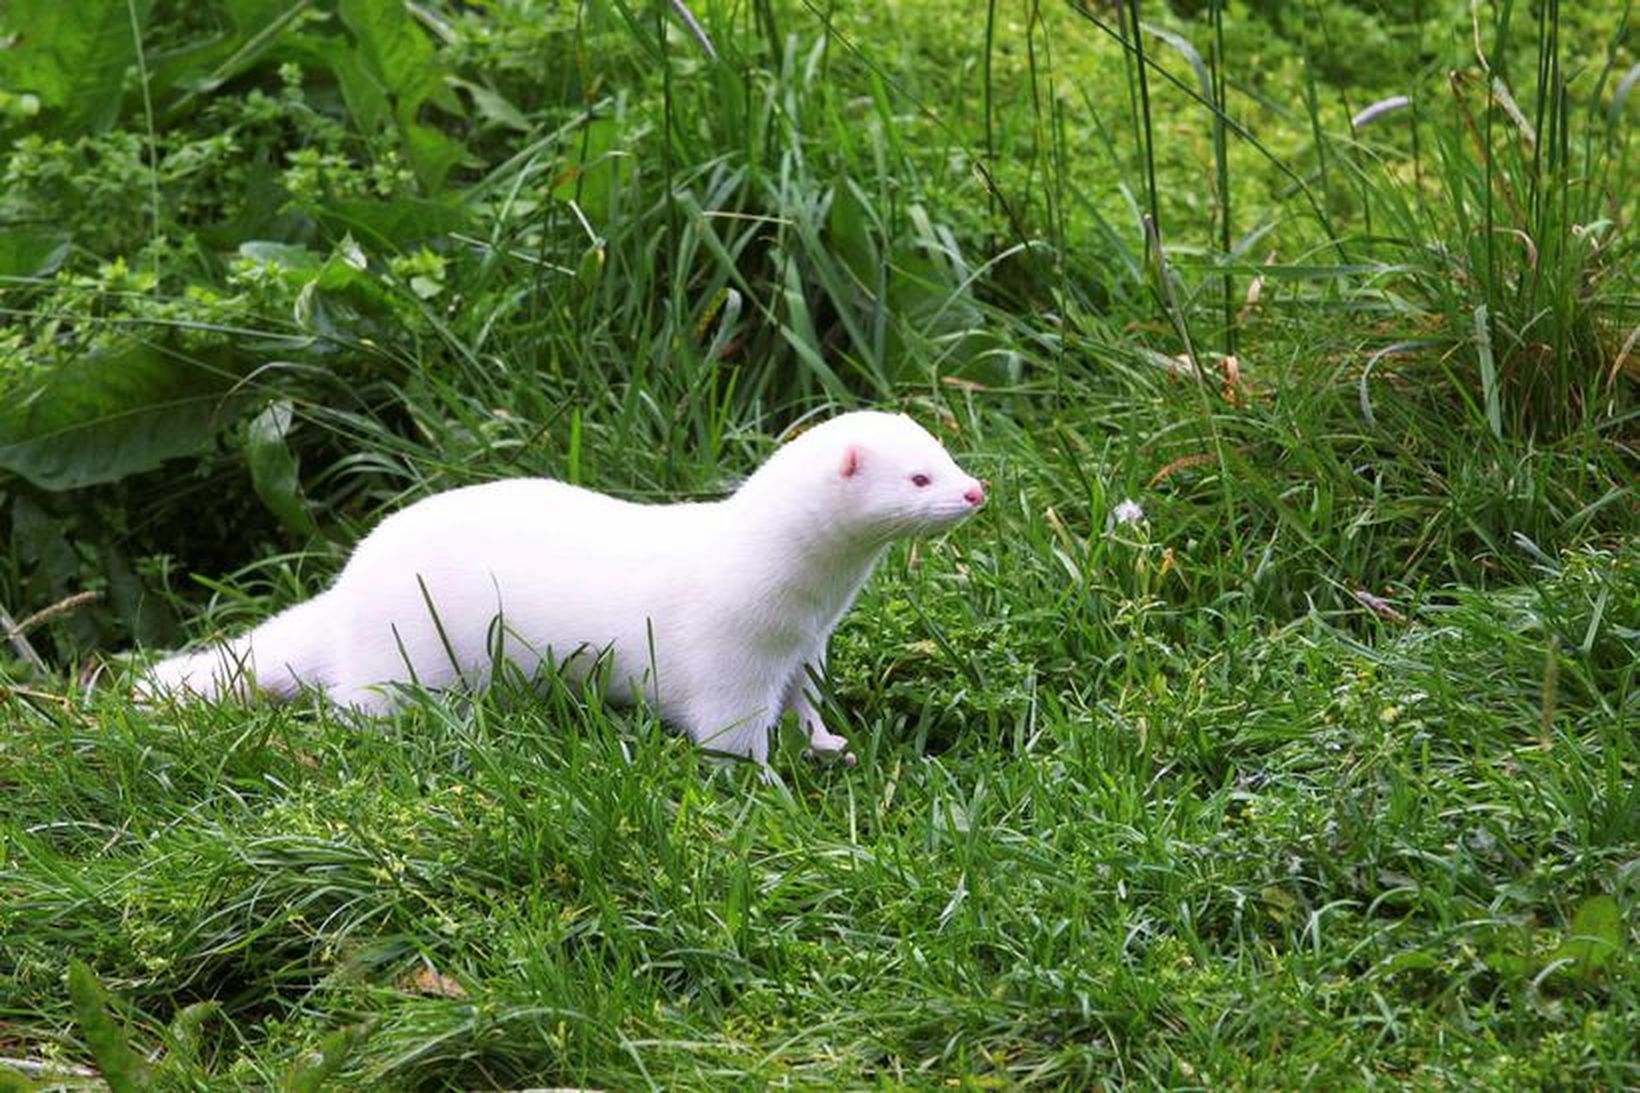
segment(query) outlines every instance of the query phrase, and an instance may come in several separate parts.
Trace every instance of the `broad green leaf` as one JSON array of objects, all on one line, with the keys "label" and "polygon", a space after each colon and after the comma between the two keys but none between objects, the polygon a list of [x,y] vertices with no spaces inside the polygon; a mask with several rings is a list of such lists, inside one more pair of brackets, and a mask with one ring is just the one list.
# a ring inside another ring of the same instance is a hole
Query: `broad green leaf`
[{"label": "broad green leaf", "polygon": [[862,198],[855,183],[845,178],[835,189],[829,208],[827,243],[865,293],[875,293],[882,275],[881,261],[876,241],[876,225],[871,222],[868,203]]},{"label": "broad green leaf", "polygon": [[369,69],[366,59],[359,51],[344,49],[333,39],[326,39],[331,45],[321,57],[337,78],[347,108],[358,128],[367,133],[375,133],[385,128],[393,116],[385,85]]},{"label": "broad green leaf", "polygon": [[426,199],[400,198],[395,200],[335,199],[309,209],[310,214],[335,230],[349,232],[373,244],[401,248],[457,230],[465,223],[468,214],[455,203]]},{"label": "broad green leaf", "polygon": [[1571,960],[1570,972],[1580,978],[1592,978],[1620,951],[1624,937],[1622,914],[1616,899],[1608,894],[1599,894],[1584,900],[1574,914],[1569,934],[1551,956],[1551,961]]},{"label": "broad green leaf", "polygon": [[[13,92],[31,93],[38,98],[42,111],[29,127],[50,136],[71,137],[107,130],[120,114],[126,70],[134,63],[136,52],[132,29],[132,8],[125,2],[64,3],[60,0],[9,0],[0,6],[0,39],[15,36],[9,48],[0,49],[0,85]],[[134,0],[134,11],[139,25],[145,24],[150,0]]]},{"label": "broad green leaf", "polygon": [[1439,967],[1439,962],[1433,954],[1419,950],[1410,950],[1398,953],[1381,963],[1377,969],[1380,974],[1389,975],[1412,971],[1425,971]]},{"label": "broad green leaf", "polygon": [[464,146],[434,127],[413,122],[403,115],[407,112],[400,110],[400,129],[411,164],[427,193],[433,193],[441,189],[449,171],[467,154]]},{"label": "broad green leaf", "polygon": [[357,57],[382,89],[402,103],[419,103],[438,93],[442,85],[442,72],[432,45],[417,25],[402,0],[340,0],[339,9],[342,20],[358,43]]},{"label": "broad green leaf", "polygon": [[0,231],[0,277],[35,277],[48,275],[58,270],[68,253],[71,238],[66,232],[44,229],[12,229]]},{"label": "broad green leaf", "polygon": [[255,491],[264,504],[294,536],[305,538],[317,535],[318,529],[301,491],[296,458],[285,441],[292,422],[292,405],[287,399],[271,403],[246,424],[244,448]]},{"label": "broad green leaf", "polygon": [[44,489],[61,490],[108,482],[157,467],[164,460],[198,451],[228,422],[239,415],[249,396],[232,392],[239,377],[235,369],[214,362],[168,353],[151,345],[136,343],[92,355],[50,370],[44,377],[25,381],[4,392],[5,408],[0,411],[0,468],[18,474]]},{"label": "broad green leaf", "polygon": [[316,271],[321,268],[325,260],[324,256],[303,246],[263,240],[249,240],[239,244],[238,251],[242,257],[261,262],[271,263],[289,271]]},{"label": "broad green leaf", "polygon": [[552,191],[555,197],[567,201],[574,200],[596,228],[601,231],[609,227],[617,191],[631,175],[631,163],[619,148],[617,123],[608,117],[590,120],[575,139],[577,160],[563,171]]},{"label": "broad green leaf", "polygon": [[514,104],[492,89],[470,81],[452,77],[449,81],[451,86],[458,87],[470,94],[479,116],[486,122],[526,134],[532,128],[529,119]]},{"label": "broad green leaf", "polygon": [[32,592],[46,602],[54,602],[78,590],[81,560],[75,545],[69,538],[63,521],[50,513],[27,494],[14,498],[10,506],[11,546],[15,558],[31,571]]},{"label": "broad green leaf", "polygon": [[[52,604],[85,590],[85,560],[81,549],[86,545],[70,534],[70,527],[60,514],[50,511],[25,492],[10,498],[10,555],[27,576],[17,590],[18,602],[32,609]],[[94,607],[60,616],[50,630],[38,634],[36,641],[54,648],[59,655],[97,640],[99,629],[92,617],[98,610]]]},{"label": "broad green leaf", "polygon": [[185,91],[162,107],[173,118],[200,95],[214,91],[226,81],[254,66],[294,26],[299,26],[311,0],[222,0],[221,5],[233,29],[188,42],[162,52],[150,53],[151,89],[157,99],[180,88]]},{"label": "broad green leaf", "polygon": [[439,191],[448,172],[466,152],[461,145],[433,127],[419,121],[421,106],[431,100],[452,113],[460,113],[460,102],[445,84],[445,69],[435,49],[401,0],[340,0],[339,13],[358,46],[346,57],[332,60],[350,109],[365,130],[379,129],[391,115],[412,166],[426,193]]}]

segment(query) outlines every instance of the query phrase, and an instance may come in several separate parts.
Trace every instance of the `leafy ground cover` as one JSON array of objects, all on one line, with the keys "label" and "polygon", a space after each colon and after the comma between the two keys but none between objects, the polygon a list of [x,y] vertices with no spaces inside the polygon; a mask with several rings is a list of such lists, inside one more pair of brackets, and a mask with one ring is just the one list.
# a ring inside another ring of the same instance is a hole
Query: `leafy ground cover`
[{"label": "leafy ground cover", "polygon": [[[10,529],[0,586],[0,1058],[0,1086],[96,1067],[115,1087],[917,1086],[1636,1085],[1640,1078],[1637,506],[1632,32],[1626,10],[1594,5],[944,5],[144,2],[86,10],[25,0],[0,14],[0,504]],[[366,732],[322,707],[136,709],[123,688],[142,652],[237,629],[320,587],[372,519],[428,491],[508,474],[547,473],[643,500],[708,496],[730,487],[802,413],[857,404],[905,406],[992,483],[983,515],[943,541],[895,553],[836,638],[829,713],[862,758],[856,769],[814,767],[785,740],[775,784],[710,764],[648,717],[546,691],[426,700]]]}]

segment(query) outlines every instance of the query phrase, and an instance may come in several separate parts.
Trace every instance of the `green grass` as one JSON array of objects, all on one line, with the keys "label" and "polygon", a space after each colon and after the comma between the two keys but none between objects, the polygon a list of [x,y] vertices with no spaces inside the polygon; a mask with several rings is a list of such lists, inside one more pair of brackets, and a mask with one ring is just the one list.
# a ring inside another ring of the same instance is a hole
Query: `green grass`
[{"label": "green grass", "polygon": [[[357,1080],[417,1084],[937,1083],[947,1078],[1074,1085],[1119,1078],[1164,1084],[1519,1083],[1633,1084],[1636,975],[1625,938],[1602,939],[1588,968],[1560,960],[1577,909],[1603,890],[1634,908],[1636,556],[1572,556],[1534,590],[1507,597],[1460,596],[1362,640],[1317,614],[1274,629],[1245,623],[1205,654],[1204,626],[1110,587],[1107,607],[993,614],[986,604],[1010,587],[986,538],[1022,517],[1004,504],[966,539],[879,584],[841,637],[837,694],[862,764],[822,771],[787,753],[780,786],[763,786],[749,770],[719,771],[646,719],[589,710],[562,696],[418,708],[380,732],[356,732],[316,709],[135,713],[121,700],[17,701],[6,757],[7,1020],[15,1051],[75,1053],[61,977],[65,953],[87,960],[132,1007],[144,1047],[177,1007],[206,997],[222,1004],[196,1073],[247,1083],[278,1073],[327,1031],[364,1022],[369,1029],[347,1064]],[[941,622],[952,653],[898,637],[909,600]],[[1058,566],[1045,553],[1024,577],[1049,582]],[[960,658],[983,652],[978,685],[966,682]],[[1542,690],[1546,664],[1559,666],[1555,699]]]},{"label": "green grass", "polygon": [[[1640,712],[1640,512],[1637,507],[1632,50],[1625,11],[1414,4],[1285,6],[690,4],[719,61],[662,5],[155,4],[78,24],[34,19],[24,48],[0,52],[0,505],[0,608],[38,619],[0,661],[0,1059],[98,1069],[116,1088],[940,1086],[1633,1086],[1640,1083]],[[720,494],[801,414],[859,405],[906,407],[992,486],[984,512],[944,540],[895,551],[833,641],[828,717],[861,757],[856,769],[815,766],[784,738],[773,783],[710,762],[641,711],[605,709],[559,690],[426,701],[365,729],[320,706],[137,709],[123,689],[144,651],[241,629],[322,586],[375,518],[427,492],[505,475],[550,474],[647,501]],[[50,35],[100,61],[58,69],[27,45]],[[1413,105],[1356,130],[1348,119],[1395,93]]]}]

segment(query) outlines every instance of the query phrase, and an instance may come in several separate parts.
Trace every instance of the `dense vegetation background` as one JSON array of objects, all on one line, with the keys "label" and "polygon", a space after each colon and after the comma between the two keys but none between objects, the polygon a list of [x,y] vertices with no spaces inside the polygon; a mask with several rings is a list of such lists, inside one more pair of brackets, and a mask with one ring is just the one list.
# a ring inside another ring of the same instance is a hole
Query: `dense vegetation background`
[{"label": "dense vegetation background", "polygon": [[[663,1085],[1570,1084],[1640,1084],[1640,804],[1635,675],[1640,643],[1633,33],[1627,6],[1418,1],[1152,4],[295,0],[10,0],[0,16],[0,628],[0,1085],[95,1064],[115,1084]],[[551,474],[641,500],[720,494],[806,414],[854,405],[903,406],[993,485],[984,515],[944,541],[897,552],[836,638],[830,711],[863,760],[856,770],[819,768],[786,747],[777,785],[711,766],[643,714],[532,694],[421,702],[377,734],[354,731],[322,707],[134,709],[120,650],[163,648],[233,630],[321,587],[372,520],[426,492],[509,474]]]}]

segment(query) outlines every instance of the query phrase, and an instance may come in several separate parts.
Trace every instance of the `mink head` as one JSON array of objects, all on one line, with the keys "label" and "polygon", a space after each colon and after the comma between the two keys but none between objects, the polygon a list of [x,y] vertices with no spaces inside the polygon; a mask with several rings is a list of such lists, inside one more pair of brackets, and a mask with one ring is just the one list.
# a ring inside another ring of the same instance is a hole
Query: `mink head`
[{"label": "mink head", "polygon": [[752,480],[778,481],[782,490],[798,489],[800,496],[787,501],[815,516],[837,534],[882,543],[894,538],[935,533],[957,524],[984,504],[984,485],[960,468],[941,444],[928,432],[904,415],[864,411],[841,415],[816,426],[782,448]]}]

